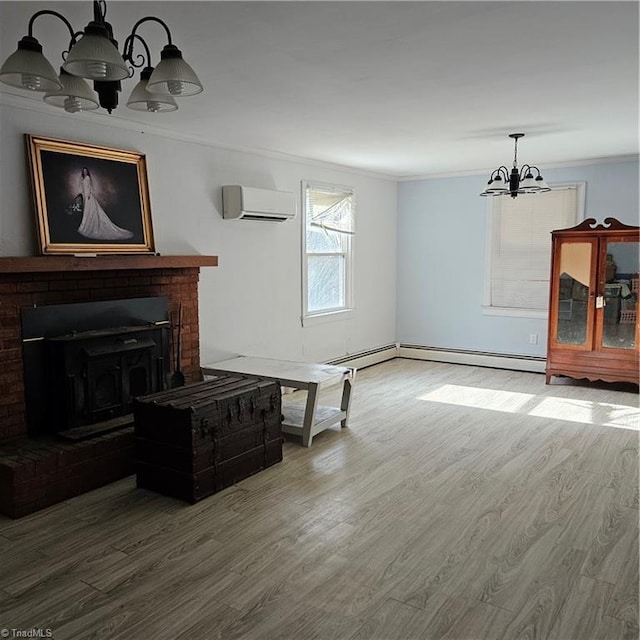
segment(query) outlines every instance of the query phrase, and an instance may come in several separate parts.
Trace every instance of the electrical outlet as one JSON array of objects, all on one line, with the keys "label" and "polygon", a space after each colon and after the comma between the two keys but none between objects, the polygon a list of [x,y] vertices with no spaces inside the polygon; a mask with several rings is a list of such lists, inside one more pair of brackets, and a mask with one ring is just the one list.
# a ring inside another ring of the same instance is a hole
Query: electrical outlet
[{"label": "electrical outlet", "polygon": [[538,344],[538,334],[530,334],[529,337],[529,343],[532,344]]}]

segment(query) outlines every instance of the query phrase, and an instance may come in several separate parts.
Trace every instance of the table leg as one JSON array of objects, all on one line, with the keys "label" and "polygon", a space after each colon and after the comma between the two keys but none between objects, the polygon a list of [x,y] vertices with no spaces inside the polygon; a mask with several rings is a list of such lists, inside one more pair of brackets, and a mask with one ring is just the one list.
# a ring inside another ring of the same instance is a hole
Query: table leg
[{"label": "table leg", "polygon": [[307,398],[303,422],[302,433],[302,445],[309,448],[311,445],[313,436],[311,432],[315,419],[318,401],[318,384],[314,383],[309,383],[307,394]]},{"label": "table leg", "polygon": [[352,370],[350,377],[345,378],[343,386],[343,390],[340,409],[346,413],[345,418],[341,422],[341,427],[343,428],[348,426],[350,407],[350,403],[353,386],[355,379],[355,370]]}]

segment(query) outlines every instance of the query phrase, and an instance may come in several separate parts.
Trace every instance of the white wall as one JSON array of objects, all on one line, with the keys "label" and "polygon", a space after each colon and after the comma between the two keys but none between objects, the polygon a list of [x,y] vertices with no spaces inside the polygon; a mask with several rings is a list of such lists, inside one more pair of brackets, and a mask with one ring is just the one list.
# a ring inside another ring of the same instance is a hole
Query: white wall
[{"label": "white wall", "polygon": [[[50,108],[25,108],[12,103],[0,105],[0,256],[38,255],[24,140],[25,132],[139,151],[147,156],[153,224],[157,251],[163,254],[218,254],[219,268],[202,268],[200,279],[201,362],[205,363],[236,354],[311,361],[323,361],[395,342],[397,190],[395,181],[318,163],[272,158],[228,150],[131,129],[116,118],[92,113],[72,118]],[[238,184],[296,192],[300,205],[300,180],[332,182],[355,187],[357,198],[357,227],[354,282],[357,309],[352,318],[305,328],[301,327],[301,218],[282,224],[223,220],[221,216],[221,184]],[[161,114],[155,122],[161,127]]]},{"label": "white wall", "polygon": [[[486,183],[487,175],[481,175],[412,181],[399,184],[398,225],[398,339],[401,343],[433,347],[530,356],[546,356],[547,319],[489,316],[482,313],[484,283],[487,200],[478,196]],[[585,217],[596,218],[600,223],[606,217],[614,217],[627,224],[638,225],[638,161],[544,169],[544,177],[548,183],[586,182]],[[529,344],[529,334],[538,334],[538,344]]]}]

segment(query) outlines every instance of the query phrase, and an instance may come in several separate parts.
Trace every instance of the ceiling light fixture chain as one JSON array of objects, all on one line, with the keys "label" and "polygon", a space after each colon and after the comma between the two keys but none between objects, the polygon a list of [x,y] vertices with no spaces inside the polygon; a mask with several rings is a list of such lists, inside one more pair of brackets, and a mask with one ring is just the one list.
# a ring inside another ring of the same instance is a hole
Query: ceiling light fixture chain
[{"label": "ceiling light fixture chain", "polygon": [[[540,193],[550,191],[550,187],[546,184],[539,170],[536,166],[525,164],[519,169],[517,162],[518,140],[526,135],[523,133],[513,133],[508,136],[514,140],[514,155],[513,166],[510,172],[503,164],[491,173],[486,189],[479,195],[486,196],[510,195],[513,199],[522,194]],[[533,172],[537,174],[534,178]]]},{"label": "ceiling light fixture chain", "polygon": [[525,134],[510,134],[510,137],[514,138],[514,156],[513,167],[517,169],[517,151],[518,139],[524,135]]},{"label": "ceiling light fixture chain", "polygon": [[[134,69],[144,66],[138,83],[126,103],[129,108],[151,112],[175,111],[178,107],[174,98],[195,95],[203,90],[201,82],[191,67],[183,60],[181,51],[174,45],[169,27],[163,20],[154,16],[147,16],[137,21],[124,42],[123,55],[119,53],[111,24],[106,21],[107,8],[105,0],[93,0],[93,20],[81,31],[75,31],[69,21],[58,12],[46,9],[37,12],[29,19],[28,34],[21,39],[16,52],[8,57],[0,69],[0,81],[10,86],[37,92],[44,92],[44,101],[72,113],[96,109],[101,106],[110,113],[117,107],[121,81],[134,76]],[[59,75],[44,56],[42,47],[33,34],[34,21],[42,15],[52,15],[63,21],[70,33],[69,49],[61,54],[63,63]],[[137,32],[140,25],[151,21],[161,24],[166,34],[167,42],[160,54],[160,61],[156,67],[152,66],[150,50],[147,43]],[[143,46],[146,57],[133,53],[136,40]],[[96,96],[84,79],[93,81]]]}]

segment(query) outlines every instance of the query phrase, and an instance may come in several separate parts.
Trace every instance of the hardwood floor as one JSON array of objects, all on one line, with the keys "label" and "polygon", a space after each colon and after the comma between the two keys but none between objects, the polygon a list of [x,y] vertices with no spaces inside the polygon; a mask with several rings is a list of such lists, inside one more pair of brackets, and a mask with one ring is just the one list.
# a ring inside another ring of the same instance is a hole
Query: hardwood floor
[{"label": "hardwood floor", "polygon": [[[192,506],[136,488],[132,477],[17,521],[0,518],[0,629],[50,628],[56,640],[104,639],[417,640],[634,640],[638,639],[638,439],[640,423],[637,394],[626,388],[563,382],[545,386],[544,375],[396,359],[359,372],[355,387],[350,429],[321,432],[308,450],[294,440],[285,443],[284,462]],[[330,389],[331,402],[338,402],[339,389]]]}]

